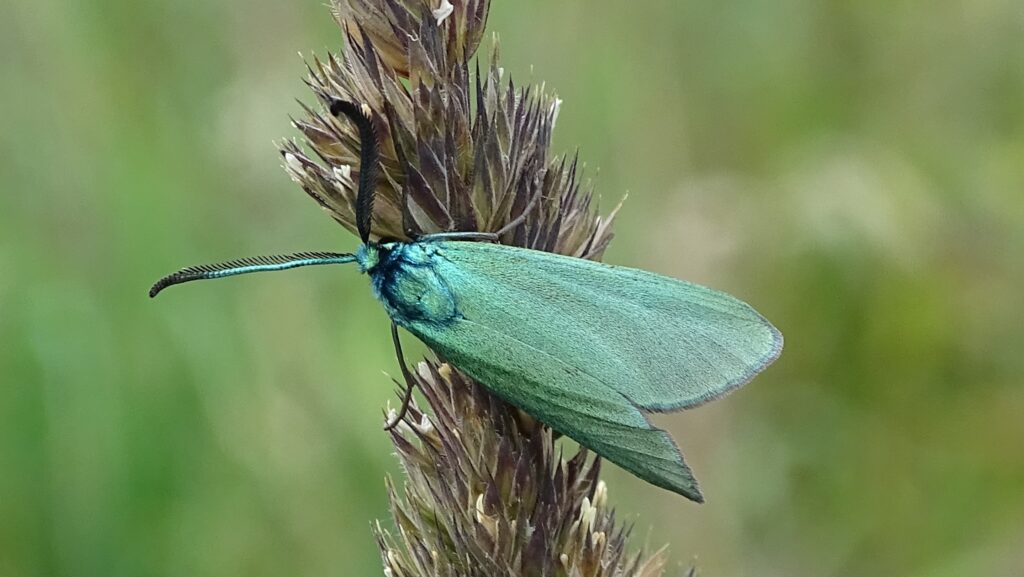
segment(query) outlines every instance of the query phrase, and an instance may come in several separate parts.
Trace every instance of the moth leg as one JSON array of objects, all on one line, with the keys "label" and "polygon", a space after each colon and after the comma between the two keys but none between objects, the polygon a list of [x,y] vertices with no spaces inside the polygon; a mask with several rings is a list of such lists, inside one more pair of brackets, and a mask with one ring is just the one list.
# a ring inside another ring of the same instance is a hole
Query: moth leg
[{"label": "moth leg", "polygon": [[499,237],[497,233],[489,232],[468,231],[464,232],[451,232],[433,233],[417,237],[415,242],[426,242],[451,240],[458,241],[462,240],[467,241],[471,241],[475,240],[497,242]]},{"label": "moth leg", "polygon": [[518,216],[500,229],[494,234],[499,237],[521,225],[525,221],[527,217],[534,208],[536,204],[542,196],[543,188],[539,188]]},{"label": "moth leg", "polygon": [[499,242],[500,237],[506,233],[514,229],[522,224],[538,202],[542,195],[543,189],[539,189],[533,196],[520,214],[514,219],[496,232],[469,231],[459,232],[446,232],[426,234],[415,238],[416,242],[425,242],[451,240],[456,241],[462,240],[469,241],[482,241]]},{"label": "moth leg", "polygon": [[387,423],[384,428],[385,431],[389,431],[395,428],[405,417],[411,404],[413,390],[415,386],[415,381],[408,369],[403,354],[398,332],[398,327],[396,323],[392,322],[391,331],[394,344],[401,371],[406,384],[406,388],[401,407],[396,417]]}]

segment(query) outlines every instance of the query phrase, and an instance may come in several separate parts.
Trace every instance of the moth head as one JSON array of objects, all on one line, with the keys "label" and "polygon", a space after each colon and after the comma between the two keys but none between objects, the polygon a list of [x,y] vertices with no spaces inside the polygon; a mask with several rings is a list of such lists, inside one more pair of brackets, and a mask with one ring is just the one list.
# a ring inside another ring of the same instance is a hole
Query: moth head
[{"label": "moth head", "polygon": [[360,246],[355,254],[356,262],[357,262],[361,273],[369,273],[373,271],[380,262],[382,254],[382,246],[376,243],[371,242],[364,243]]}]

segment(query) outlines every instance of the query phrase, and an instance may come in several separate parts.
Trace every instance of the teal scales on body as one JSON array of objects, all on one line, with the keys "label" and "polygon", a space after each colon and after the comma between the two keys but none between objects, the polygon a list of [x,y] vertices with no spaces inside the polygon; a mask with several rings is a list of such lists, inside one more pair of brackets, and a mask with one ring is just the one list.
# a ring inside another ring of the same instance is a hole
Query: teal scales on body
[{"label": "teal scales on body", "polygon": [[[644,271],[516,247],[452,239],[461,235],[435,235],[413,242],[370,242],[368,213],[360,228],[364,242],[355,254],[305,253],[185,269],[156,283],[151,296],[170,285],[193,280],[312,265],[355,263],[370,276],[373,290],[395,325],[412,333],[442,357],[497,396],[646,481],[697,501],[703,501],[697,483],[670,435],[649,423],[644,412],[672,411],[697,406],[745,384],[778,357],[782,348],[782,334],[748,305],[722,292]],[[370,125],[354,105],[335,100],[331,112],[347,114],[360,128],[366,166],[376,145]],[[360,196],[372,194],[372,177],[360,185]]]}]

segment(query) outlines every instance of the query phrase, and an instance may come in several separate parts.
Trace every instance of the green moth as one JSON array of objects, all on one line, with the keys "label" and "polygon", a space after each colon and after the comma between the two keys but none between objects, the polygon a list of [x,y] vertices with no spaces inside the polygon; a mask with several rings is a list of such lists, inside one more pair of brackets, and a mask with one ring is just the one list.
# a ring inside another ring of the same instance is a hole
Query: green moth
[{"label": "green moth", "polygon": [[[750,306],[722,292],[647,272],[527,249],[471,240],[495,240],[503,233],[456,232],[427,235],[410,242],[371,241],[370,232],[380,146],[371,120],[352,102],[332,100],[331,114],[348,116],[358,127],[361,141],[361,166],[356,218],[362,244],[355,254],[311,253],[245,259],[227,263],[186,268],[158,281],[149,292],[152,297],[168,286],[190,281],[314,265],[356,263],[370,278],[373,291],[392,320],[392,333],[406,382],[411,387],[396,328],[404,328],[495,395],[648,482],[701,503],[703,499],[695,479],[670,435],[650,423],[644,413],[670,411],[698,406],[744,385],[779,356],[783,343],[782,334]],[[400,413],[390,427],[405,415],[410,389]]]}]

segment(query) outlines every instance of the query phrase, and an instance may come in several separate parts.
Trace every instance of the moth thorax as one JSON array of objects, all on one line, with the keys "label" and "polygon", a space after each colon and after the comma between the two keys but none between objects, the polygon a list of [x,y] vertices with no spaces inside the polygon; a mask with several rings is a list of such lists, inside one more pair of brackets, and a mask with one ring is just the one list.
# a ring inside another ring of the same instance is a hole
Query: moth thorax
[{"label": "moth thorax", "polygon": [[381,292],[385,305],[394,319],[399,322],[422,321],[439,324],[446,324],[458,315],[456,304],[449,286],[438,274],[434,267],[403,263],[392,270],[383,285]]}]

